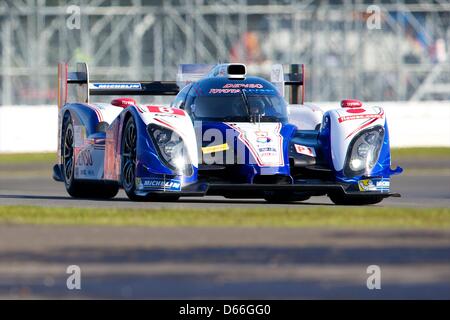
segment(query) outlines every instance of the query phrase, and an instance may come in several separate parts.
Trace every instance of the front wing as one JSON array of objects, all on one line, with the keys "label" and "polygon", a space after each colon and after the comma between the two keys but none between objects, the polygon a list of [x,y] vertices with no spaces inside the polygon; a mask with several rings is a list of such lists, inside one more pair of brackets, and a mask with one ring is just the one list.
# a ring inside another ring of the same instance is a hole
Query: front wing
[{"label": "front wing", "polygon": [[[247,184],[215,183],[199,182],[183,187],[180,192],[175,192],[183,196],[192,196],[194,197],[210,195],[215,195],[226,196],[232,194],[241,196],[235,196],[242,198],[259,198],[266,193],[271,192],[292,192],[307,193],[313,196],[318,196],[333,193],[345,196],[359,197],[374,196],[380,196],[384,198],[391,197],[400,197],[400,194],[396,193],[375,191],[362,191],[354,190],[351,185],[333,182],[320,182],[296,184]],[[168,193],[162,191],[154,193]]]}]

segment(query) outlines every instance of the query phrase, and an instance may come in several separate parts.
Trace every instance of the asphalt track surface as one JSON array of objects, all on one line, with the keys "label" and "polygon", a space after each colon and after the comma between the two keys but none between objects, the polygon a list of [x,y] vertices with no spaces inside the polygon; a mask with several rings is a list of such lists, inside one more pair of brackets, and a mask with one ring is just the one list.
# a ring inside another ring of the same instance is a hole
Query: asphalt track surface
[{"label": "asphalt track surface", "polygon": [[[340,230],[261,228],[168,228],[4,225],[0,226],[0,298],[275,298],[361,298],[450,299],[450,230],[370,230]],[[228,200],[220,197],[187,198],[175,203],[129,202],[122,192],[112,201],[76,200],[68,198],[62,184],[51,181],[47,167],[26,167],[1,165],[0,170],[0,206],[17,204],[45,206],[149,208],[170,207],[261,207],[261,211],[270,204],[257,200]],[[426,215],[426,207],[450,207],[450,175],[447,162],[437,162],[393,179],[392,188],[404,197],[387,199],[377,206],[387,207],[392,206],[423,207]],[[73,264],[80,266],[82,273],[82,289],[73,291],[66,289],[66,267]],[[382,273],[381,290],[368,290],[366,285],[368,265],[379,265]],[[290,207],[301,206],[332,205],[326,197],[317,197],[303,203],[285,205]]]},{"label": "asphalt track surface", "polygon": [[[160,202],[132,202],[128,200],[124,192],[120,191],[114,199],[106,201],[73,199],[68,196],[62,183],[56,182],[51,179],[51,173],[47,167],[29,169],[2,165],[0,171],[0,191],[0,205],[16,205],[20,204],[27,205],[81,207],[148,208],[175,207],[196,207],[203,208],[236,206],[241,207],[252,207],[285,206],[289,207],[305,205],[333,205],[327,197],[313,197],[304,202],[291,204],[269,204],[263,200],[253,199],[226,199],[218,196],[198,197],[186,197],[177,202],[168,203]],[[394,176],[391,183],[391,189],[395,192],[400,193],[402,197],[385,199],[379,206],[434,207],[450,207],[450,169],[444,169],[441,173],[437,168],[444,166],[450,167],[450,162],[443,163],[437,162],[434,167],[418,170],[414,168],[411,172],[406,171],[404,175]]]}]

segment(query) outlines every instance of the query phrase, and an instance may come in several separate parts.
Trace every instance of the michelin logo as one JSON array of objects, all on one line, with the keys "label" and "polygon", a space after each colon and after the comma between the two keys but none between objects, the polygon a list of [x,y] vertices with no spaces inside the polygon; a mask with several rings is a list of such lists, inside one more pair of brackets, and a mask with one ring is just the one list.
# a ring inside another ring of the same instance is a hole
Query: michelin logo
[{"label": "michelin logo", "polygon": [[181,189],[181,182],[178,180],[172,180],[154,179],[141,179],[138,183],[138,189],[152,190],[159,191],[180,191]]},{"label": "michelin logo", "polygon": [[91,85],[95,88],[93,89],[122,89],[127,90],[142,89],[141,84],[139,83],[94,83]]},{"label": "michelin logo", "polygon": [[390,187],[390,181],[382,180],[384,181],[380,181],[376,182],[376,187],[379,189],[389,189]]}]

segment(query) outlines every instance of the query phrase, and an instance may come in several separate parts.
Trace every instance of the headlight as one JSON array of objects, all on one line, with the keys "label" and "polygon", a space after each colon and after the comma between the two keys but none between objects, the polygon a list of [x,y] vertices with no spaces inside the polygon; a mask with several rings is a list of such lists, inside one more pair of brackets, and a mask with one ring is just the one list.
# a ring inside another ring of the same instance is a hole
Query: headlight
[{"label": "headlight", "polygon": [[370,151],[370,146],[366,143],[362,142],[364,143],[360,143],[357,148],[357,153],[359,157],[366,157],[368,152]]},{"label": "headlight", "polygon": [[162,161],[171,169],[177,172],[177,174],[182,174],[190,177],[193,173],[192,166],[189,159],[185,145],[181,137],[175,132],[166,128],[151,123],[147,128],[149,134]]},{"label": "headlight", "polygon": [[367,174],[372,170],[378,160],[384,137],[384,128],[381,126],[377,126],[359,133],[357,135],[350,144],[348,150],[344,169],[344,173],[347,177],[351,177],[360,175]]},{"label": "headlight", "polygon": [[352,159],[350,162],[350,169],[353,171],[358,171],[364,168],[364,163],[361,159],[357,158],[356,159]]},{"label": "headlight", "polygon": [[166,131],[168,130],[156,129],[153,135],[154,136],[156,141],[158,144],[162,144],[167,143],[170,139],[171,137],[170,132]]}]

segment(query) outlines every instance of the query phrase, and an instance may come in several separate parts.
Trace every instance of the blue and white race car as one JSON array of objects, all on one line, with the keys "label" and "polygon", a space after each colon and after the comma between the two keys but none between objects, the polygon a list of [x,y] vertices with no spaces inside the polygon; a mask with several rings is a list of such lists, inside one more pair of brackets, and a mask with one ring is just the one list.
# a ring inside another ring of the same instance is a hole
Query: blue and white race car
[{"label": "blue and white race car", "polygon": [[[312,196],[328,195],[335,204],[365,205],[377,203],[390,196],[397,195],[390,192],[390,176],[402,172],[401,168],[391,169],[388,125],[383,109],[379,107],[369,107],[356,100],[343,100],[340,107],[325,111],[304,102],[304,65],[291,65],[288,74],[282,65],[273,66],[270,81],[249,75],[244,64],[194,65],[180,65],[176,82],[90,81],[87,65],[79,62],[76,72],[68,72],[66,63],[58,66],[59,147],[58,152],[59,163],[54,166],[54,179],[65,183],[66,190],[72,197],[89,198],[113,198],[122,187],[131,200],[173,201],[185,196],[219,195],[228,198],[262,198],[270,202],[290,202],[307,200]],[[131,95],[176,95],[170,106],[138,105]],[[90,95],[126,96],[107,103],[90,103]],[[76,91],[74,102],[68,102],[68,84],[72,84]]]}]

